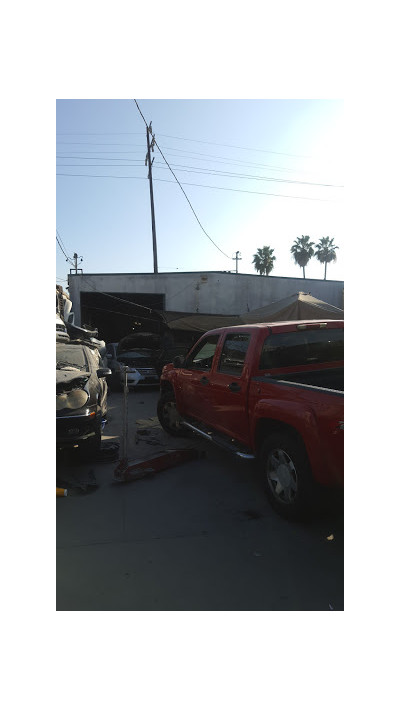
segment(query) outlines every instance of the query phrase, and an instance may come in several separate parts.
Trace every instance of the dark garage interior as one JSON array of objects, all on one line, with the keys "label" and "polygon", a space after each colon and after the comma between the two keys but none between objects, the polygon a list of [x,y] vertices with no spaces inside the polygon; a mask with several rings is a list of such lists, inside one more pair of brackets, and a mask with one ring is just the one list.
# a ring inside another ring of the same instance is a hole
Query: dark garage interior
[{"label": "dark garage interior", "polygon": [[81,326],[98,329],[99,338],[107,342],[118,342],[125,336],[132,333],[133,329],[138,329],[156,333],[160,332],[161,317],[158,313],[149,311],[155,309],[161,311],[165,310],[165,294],[127,293],[113,293],[105,294],[97,292],[81,292]]}]

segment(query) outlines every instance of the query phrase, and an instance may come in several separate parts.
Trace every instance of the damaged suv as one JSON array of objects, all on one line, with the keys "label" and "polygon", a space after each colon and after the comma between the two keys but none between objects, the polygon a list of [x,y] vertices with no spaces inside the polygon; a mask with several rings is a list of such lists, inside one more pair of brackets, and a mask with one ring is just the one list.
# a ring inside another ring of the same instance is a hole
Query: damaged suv
[{"label": "damaged suv", "polygon": [[58,343],[56,345],[56,431],[57,447],[62,448],[77,445],[88,453],[94,453],[100,449],[102,425],[105,420],[107,409],[107,389],[106,376],[111,373],[110,369],[103,367],[102,359],[97,348],[79,343]]}]

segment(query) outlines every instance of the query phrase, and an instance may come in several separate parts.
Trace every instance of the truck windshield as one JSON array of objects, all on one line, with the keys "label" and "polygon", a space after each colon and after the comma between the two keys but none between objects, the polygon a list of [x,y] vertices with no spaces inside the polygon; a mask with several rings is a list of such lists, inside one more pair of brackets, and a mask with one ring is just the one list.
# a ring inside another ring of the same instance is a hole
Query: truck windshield
[{"label": "truck windshield", "polygon": [[341,361],[344,357],[344,329],[331,329],[321,330],[313,330],[297,331],[271,334],[265,340],[261,354],[259,368],[261,370],[284,367]]}]

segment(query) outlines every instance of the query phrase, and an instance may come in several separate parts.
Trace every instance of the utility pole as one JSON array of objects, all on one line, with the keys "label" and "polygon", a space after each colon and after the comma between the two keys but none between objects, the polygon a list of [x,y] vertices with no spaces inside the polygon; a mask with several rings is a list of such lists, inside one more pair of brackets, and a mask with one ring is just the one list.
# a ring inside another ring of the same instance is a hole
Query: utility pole
[{"label": "utility pole", "polygon": [[240,255],[240,251],[236,251],[236,256],[232,258],[232,259],[236,261],[236,273],[238,273],[238,260],[239,262],[242,258],[237,255]]},{"label": "utility pole", "polygon": [[[75,274],[79,273],[78,272],[78,271],[83,272],[82,268],[78,270],[77,264],[78,262],[78,258],[79,258],[81,263],[83,260],[83,258],[78,256],[77,253],[74,253],[73,257],[75,266],[74,267]],[[72,271],[74,270],[70,269],[70,273],[74,272]]]},{"label": "utility pole", "polygon": [[[146,126],[147,148],[147,154],[145,163],[149,168],[148,176],[150,188],[150,198],[151,208],[152,228],[153,250],[154,274],[158,274],[157,254],[156,231],[154,209],[152,175],[152,164],[155,158],[151,159],[150,151],[154,152],[155,135],[153,135],[152,128],[152,124],[151,121],[149,127]],[[150,133],[152,136],[152,140],[150,143]]]}]

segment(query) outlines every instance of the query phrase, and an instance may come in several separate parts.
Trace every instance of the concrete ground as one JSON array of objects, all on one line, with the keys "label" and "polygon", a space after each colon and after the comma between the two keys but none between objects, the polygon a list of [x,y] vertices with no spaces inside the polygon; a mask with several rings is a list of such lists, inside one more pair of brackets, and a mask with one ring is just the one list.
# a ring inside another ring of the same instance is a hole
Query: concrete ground
[{"label": "concrete ground", "polygon": [[[128,401],[129,433],[128,457],[132,460],[150,457],[168,448],[194,447],[205,452],[205,458],[192,461],[130,483],[114,483],[113,476],[117,461],[83,463],[76,450],[57,458],[57,483],[69,482],[70,496],[57,499],[57,610],[343,610],[343,511],[337,506],[318,520],[308,523],[290,523],[280,518],[270,507],[263,494],[254,463],[237,461],[232,456],[197,438],[178,439],[170,437],[159,428],[155,419],[158,389],[130,392]],[[121,435],[123,394],[111,392],[109,396],[109,421],[104,431],[103,442],[116,442]]]}]

